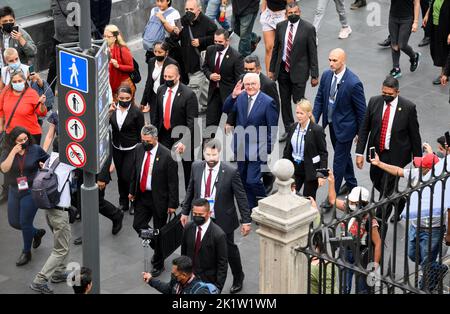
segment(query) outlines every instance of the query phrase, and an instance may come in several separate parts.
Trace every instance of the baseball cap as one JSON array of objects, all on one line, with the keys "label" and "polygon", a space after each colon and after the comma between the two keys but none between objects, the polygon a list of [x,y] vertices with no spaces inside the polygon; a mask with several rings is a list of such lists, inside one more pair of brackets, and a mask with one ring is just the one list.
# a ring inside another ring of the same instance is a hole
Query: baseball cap
[{"label": "baseball cap", "polygon": [[369,202],[369,192],[366,188],[359,186],[353,188],[348,196],[348,200],[352,202],[359,202],[360,200],[365,202]]},{"label": "baseball cap", "polygon": [[428,154],[427,154],[422,157],[414,157],[413,162],[414,166],[417,168],[421,167],[424,168],[428,169],[432,168],[433,164],[435,164],[439,162],[439,158],[435,155],[431,153],[430,153]]}]

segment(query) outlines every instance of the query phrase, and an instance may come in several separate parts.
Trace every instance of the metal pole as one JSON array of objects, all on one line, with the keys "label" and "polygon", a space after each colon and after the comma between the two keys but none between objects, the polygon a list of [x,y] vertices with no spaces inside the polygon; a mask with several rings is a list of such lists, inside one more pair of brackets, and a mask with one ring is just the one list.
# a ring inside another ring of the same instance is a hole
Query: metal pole
[{"label": "metal pole", "polygon": [[90,1],[88,0],[79,0],[80,8],[80,18],[79,35],[80,47],[83,51],[88,49],[91,48],[91,20],[90,5]]}]

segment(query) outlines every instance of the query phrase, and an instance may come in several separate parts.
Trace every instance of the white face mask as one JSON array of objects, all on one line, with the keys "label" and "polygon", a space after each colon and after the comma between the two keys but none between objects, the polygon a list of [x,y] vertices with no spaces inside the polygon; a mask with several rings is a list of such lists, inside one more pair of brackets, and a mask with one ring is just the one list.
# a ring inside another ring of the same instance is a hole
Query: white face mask
[{"label": "white face mask", "polygon": [[352,212],[353,211],[357,210],[357,205],[355,204],[349,204],[349,208]]}]

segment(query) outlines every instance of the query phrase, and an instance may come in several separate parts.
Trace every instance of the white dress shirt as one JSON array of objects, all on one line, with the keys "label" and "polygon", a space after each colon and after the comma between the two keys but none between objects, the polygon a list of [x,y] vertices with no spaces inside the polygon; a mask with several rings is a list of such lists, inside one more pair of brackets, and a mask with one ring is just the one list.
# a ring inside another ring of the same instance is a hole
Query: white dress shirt
[{"label": "white dress shirt", "polygon": [[[123,111],[119,108],[120,107],[118,104],[118,107],[116,110],[116,118],[119,130],[120,131],[126,118],[131,107],[131,104],[125,111],[121,112]],[[121,145],[118,147],[116,147],[113,143],[113,147],[120,150],[125,151],[132,150],[137,146],[135,145],[134,145],[130,147],[123,148]]]},{"label": "white dress shirt", "polygon": [[[385,149],[388,150],[390,149],[390,140],[391,136],[392,126],[396,111],[398,102],[398,95],[391,103],[390,107],[390,111],[388,125],[386,133],[385,144]],[[383,118],[385,111],[387,107],[387,104],[385,103],[384,102],[382,116]]]},{"label": "white dress shirt", "polygon": [[[204,224],[200,226],[201,228],[201,240],[203,240],[203,238],[210,224],[211,220],[210,217]],[[196,240],[198,229],[198,227],[196,227],[195,240]]]},{"label": "white dress shirt", "polygon": [[[206,162],[205,167],[202,175],[201,188],[201,197],[206,199],[205,195],[206,185],[207,179],[209,175],[209,169],[213,169],[212,170],[211,174],[211,178],[210,197],[207,199],[215,200],[216,194],[216,182],[220,167],[220,160],[217,165],[215,167],[211,168],[210,168]],[[215,218],[214,211],[214,203],[210,203],[211,218]]]},{"label": "white dress shirt", "polygon": [[163,65],[159,66],[158,61],[155,60],[155,65],[154,69],[152,73],[152,79],[154,80],[153,89],[153,90],[156,95],[158,89],[160,85],[160,77],[161,79]]},{"label": "white dress shirt", "polygon": [[[170,89],[172,89],[171,103],[170,107],[170,111],[172,111],[172,108],[175,97],[179,86],[179,83]],[[163,116],[164,118],[166,107],[166,102],[169,95],[169,89],[168,87],[163,97]],[[171,113],[170,116],[171,118]]]},{"label": "white dress shirt", "polygon": [[[338,74],[334,74],[330,84],[330,92],[333,82],[335,76],[337,78],[336,87],[336,95],[338,91],[338,86],[340,83],[346,71],[346,66],[344,66],[343,70]],[[334,95],[330,95],[330,97],[332,96]],[[336,96],[335,94],[334,96]]]},{"label": "white dress shirt", "polygon": [[[282,60],[285,62],[286,60],[286,53],[288,41],[289,34],[291,26],[293,24],[293,33],[292,40],[293,46],[292,44],[292,49],[294,48],[294,41],[299,23],[299,21],[295,22],[297,23],[292,23],[289,22],[288,21],[287,30],[285,36],[283,52]],[[290,51],[292,52],[292,50]]]},{"label": "white dress shirt", "polygon": [[[147,180],[146,185],[146,189],[147,191],[151,191],[152,190],[151,185],[152,175],[152,171],[155,160],[155,157],[158,147],[159,144],[156,144],[150,152],[150,166],[148,172]],[[148,154],[146,150],[145,153],[143,161],[141,168],[140,178],[139,183],[141,182],[145,164],[147,159]]]}]

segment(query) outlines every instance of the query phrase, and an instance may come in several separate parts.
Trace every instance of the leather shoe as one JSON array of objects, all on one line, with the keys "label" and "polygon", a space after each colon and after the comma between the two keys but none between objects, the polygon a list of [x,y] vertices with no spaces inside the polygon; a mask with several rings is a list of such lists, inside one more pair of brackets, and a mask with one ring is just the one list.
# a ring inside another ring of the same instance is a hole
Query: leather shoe
[{"label": "leather shoe", "polygon": [[424,37],[418,45],[420,47],[426,46],[429,45],[431,40],[430,41],[430,37]]},{"label": "leather shoe", "polygon": [[243,287],[243,283],[245,276],[243,272],[242,274],[238,280],[236,280],[236,277],[233,281],[233,284],[231,288],[230,289],[230,293],[233,294],[237,293],[241,291]]},{"label": "leather shoe", "polygon": [[74,246],[75,245],[81,245],[82,243],[82,238],[81,236],[77,238],[73,241]]},{"label": "leather shoe", "polygon": [[151,272],[152,277],[155,278],[161,275],[162,273],[165,269],[163,266],[162,268],[158,269],[157,268],[153,268]]},{"label": "leather shoe", "polygon": [[271,173],[267,172],[263,174],[263,183],[265,188],[266,194],[266,195],[270,195],[271,190],[272,192],[274,181],[275,183],[275,176]]},{"label": "leather shoe", "polygon": [[280,143],[286,141],[286,140],[288,136],[289,135],[285,132],[284,134],[280,136],[279,141]]},{"label": "leather shoe", "polygon": [[35,235],[34,234],[32,246],[35,250],[36,249],[40,246],[42,238],[46,233],[47,232],[43,229],[38,229]]},{"label": "leather shoe", "polygon": [[124,215],[123,211],[118,211],[118,215],[120,215],[115,219],[113,219],[112,234],[115,235],[122,229],[122,224]]},{"label": "leather shoe", "polygon": [[19,258],[16,262],[16,266],[22,266],[28,263],[31,259],[31,252],[22,252],[22,253]]},{"label": "leather shoe", "polygon": [[352,189],[353,188],[351,188],[346,184],[344,184],[340,189],[338,193],[338,195],[345,195],[349,194]]},{"label": "leather shoe", "polygon": [[388,38],[387,38],[383,41],[378,43],[379,46],[385,48],[389,48],[391,45],[391,40],[389,36]]}]

